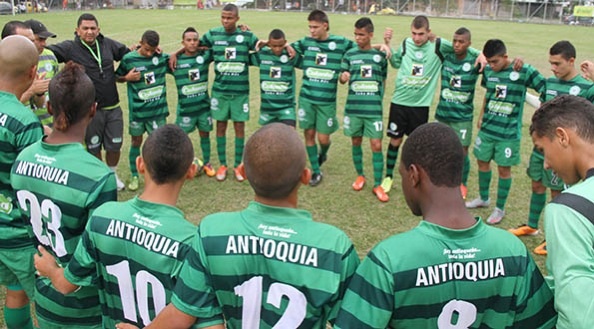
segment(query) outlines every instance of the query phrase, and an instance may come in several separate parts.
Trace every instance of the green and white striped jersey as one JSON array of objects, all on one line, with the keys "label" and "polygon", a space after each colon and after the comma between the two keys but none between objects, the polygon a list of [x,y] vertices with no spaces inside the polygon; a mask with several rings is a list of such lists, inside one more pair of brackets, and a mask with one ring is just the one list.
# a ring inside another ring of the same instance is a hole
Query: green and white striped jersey
[{"label": "green and white striped jersey", "polygon": [[193,244],[193,248],[184,264],[171,302],[180,310],[198,317],[212,316],[222,309],[228,328],[326,328],[327,321],[333,321],[339,308],[344,290],[360,261],[350,239],[341,231],[333,226],[313,221],[309,212],[290,208],[271,207],[252,201],[247,209],[239,212],[213,214],[203,219],[198,228],[198,235]]},{"label": "green and white striped jersey", "polygon": [[200,39],[200,45],[209,47],[213,53],[214,61],[215,80],[213,84],[212,91],[224,94],[235,95],[242,95],[249,94],[249,63],[250,51],[255,50],[255,46],[258,40],[256,36],[250,31],[242,31],[238,28],[232,33],[227,33],[222,26],[208,30]]},{"label": "green and white striped jersey", "polygon": [[461,230],[449,229],[423,220],[417,227],[407,232],[395,235],[379,243],[360,265],[347,290],[336,323],[335,328],[422,328],[552,328],[555,324],[557,316],[553,306],[553,295],[524,245],[519,239],[505,231],[487,226],[479,218],[476,224],[469,228]]},{"label": "green and white striped jersey", "polygon": [[177,115],[190,116],[195,116],[206,111],[210,111],[210,101],[208,92],[209,70],[209,66],[213,59],[211,50],[199,52],[195,55],[190,56],[182,54],[177,57],[177,62],[175,71],[170,73],[174,76],[178,94]]},{"label": "green and white striped jersey", "polygon": [[357,47],[346,52],[342,60],[341,70],[349,72],[350,74],[348,93],[345,108],[345,114],[352,116],[363,117],[377,117],[381,118],[383,112],[382,101],[384,93],[385,80],[387,76],[387,61],[384,53],[376,49],[362,50]]},{"label": "green and white striped jersey", "polygon": [[293,43],[292,46],[300,57],[302,55],[302,67],[303,73],[301,90],[299,96],[312,103],[322,103],[327,104],[336,102],[336,94],[339,75],[341,71],[341,63],[343,55],[350,49],[357,46],[354,42],[342,36],[330,35],[324,40],[318,40],[310,37],[306,37]]},{"label": "green and white striped jersey", "polygon": [[285,49],[280,56],[275,55],[270,48],[265,47],[258,52],[253,54],[252,59],[252,65],[259,66],[261,104],[260,109],[262,113],[273,113],[295,107],[295,68],[299,63],[299,57],[297,56],[290,58]]},{"label": "green and white striped jersey", "polygon": [[[70,260],[85,228],[90,214],[103,203],[116,200],[117,196],[114,173],[101,161],[86,151],[80,143],[73,143],[56,145],[38,141],[21,152],[13,165],[11,182],[16,194],[22,214],[28,218],[37,243],[42,245],[56,258],[59,264],[65,266]],[[37,315],[57,325],[89,325],[101,323],[101,315],[97,287],[87,287],[66,296],[55,290],[48,278],[38,277],[36,284],[35,302]]]},{"label": "green and white striped jersey", "polygon": [[169,54],[156,54],[150,57],[141,56],[137,50],[126,54],[120,62],[119,66],[115,72],[116,76],[125,76],[130,70],[134,69],[140,73],[140,81],[127,81],[127,92],[129,108],[129,117],[130,121],[143,122],[155,120],[167,117],[169,113],[167,102],[166,74],[168,69]]},{"label": "green and white striped jersey", "polygon": [[527,88],[534,89],[537,93],[542,94],[545,90],[545,79],[536,69],[528,64],[524,64],[520,71],[514,71],[512,64],[498,72],[493,71],[489,65],[484,69],[481,84],[482,87],[486,88],[485,99],[485,105],[482,124],[478,133],[479,138],[485,136],[495,140],[519,140],[521,137],[522,117],[525,98]]}]

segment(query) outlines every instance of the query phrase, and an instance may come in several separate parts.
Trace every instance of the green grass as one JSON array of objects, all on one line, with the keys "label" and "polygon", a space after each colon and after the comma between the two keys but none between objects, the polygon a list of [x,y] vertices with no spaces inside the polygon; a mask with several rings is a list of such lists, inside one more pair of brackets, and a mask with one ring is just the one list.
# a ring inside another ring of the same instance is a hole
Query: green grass
[{"label": "green grass", "polygon": [[[316,220],[336,225],[345,231],[352,239],[362,258],[378,241],[416,226],[420,218],[411,215],[400,192],[398,174],[388,203],[380,204],[367,185],[362,192],[355,192],[349,187],[356,177],[351,158],[350,140],[340,130],[333,137],[328,161],[323,166],[324,182],[316,188],[305,186],[300,190],[300,207],[310,211]],[[498,38],[506,41],[510,57],[522,57],[526,63],[530,63],[546,76],[550,75],[548,63],[548,49],[555,41],[569,39],[578,49],[578,62],[594,53],[590,39],[583,36],[591,30],[584,27],[526,24],[506,22],[431,18],[432,29],[437,35],[450,39],[454,30],[463,25],[473,32],[473,45],[480,49],[487,39]],[[195,10],[103,10],[94,12],[105,35],[127,44],[136,43],[145,29],[153,29],[161,33],[161,47],[168,53],[179,48],[182,31],[188,26],[195,26],[201,33],[220,24],[220,10],[199,11]],[[245,207],[253,195],[248,183],[236,183],[232,177],[221,183],[212,178],[202,176],[186,184],[178,204],[191,222],[197,223],[206,215],[214,212],[239,210]],[[499,227],[506,229],[527,222],[530,193],[530,181],[525,173],[531,148],[531,141],[526,132],[533,109],[526,105],[524,116],[524,136],[522,142],[522,163],[512,170],[513,182],[506,209],[506,217]],[[282,28],[291,42],[308,34],[306,13],[242,11],[240,23],[247,24],[262,40],[274,28]],[[57,34],[59,38],[47,40],[52,43],[72,38],[79,12],[52,12],[45,14],[33,14],[18,16],[22,20],[33,18],[43,21],[49,30]],[[376,35],[374,42],[381,43],[384,28],[391,27],[395,30],[393,43],[395,47],[408,35],[411,16],[374,16]],[[331,33],[352,37],[355,15],[330,15]],[[252,68],[252,89],[250,97],[253,118],[246,126],[247,137],[259,127],[257,123],[259,96],[256,69]],[[128,156],[129,140],[126,136],[118,173],[123,180],[129,177]],[[469,199],[478,195],[476,160],[471,156],[471,174],[469,184]],[[391,94],[394,88],[395,70],[390,68],[384,108],[386,122]],[[372,177],[371,153],[365,140],[364,155],[366,176]],[[168,79],[168,98],[171,110],[176,107],[174,80]],[[339,86],[338,111],[341,120],[346,87]],[[522,238],[530,250],[545,237],[541,236]],[[231,128],[228,133],[229,146],[228,157],[233,162],[233,132]],[[125,85],[119,84],[123,110],[127,113]],[[478,86],[475,101],[477,112],[484,93]],[[487,217],[492,208],[473,211],[476,216]],[[491,187],[491,197],[496,198],[496,170]],[[133,197],[135,193],[121,192],[118,199],[125,200]],[[213,163],[217,165],[214,136],[212,132]],[[196,151],[200,153],[197,133],[192,133]],[[534,256],[540,268],[544,269],[544,257]],[[2,16],[0,21],[2,25],[13,17]],[[168,121],[173,122],[175,114],[173,109]],[[434,108],[429,119],[433,121]],[[388,143],[384,139],[384,151]]]}]

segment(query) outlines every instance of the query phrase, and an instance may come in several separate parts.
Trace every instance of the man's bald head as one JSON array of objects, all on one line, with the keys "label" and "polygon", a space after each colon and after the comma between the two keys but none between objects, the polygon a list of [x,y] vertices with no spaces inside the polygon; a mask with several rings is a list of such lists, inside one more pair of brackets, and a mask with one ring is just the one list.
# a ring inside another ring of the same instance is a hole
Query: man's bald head
[{"label": "man's bald head", "polygon": [[262,127],[249,139],[246,145],[244,155],[244,163],[247,179],[257,195],[263,197],[276,200],[288,197],[300,183],[306,164],[306,154],[304,145],[295,129],[284,124],[278,123],[272,123]]},{"label": "man's bald head", "polygon": [[0,41],[0,78],[7,82],[10,81],[27,81],[27,79],[31,79],[30,84],[35,76],[35,73],[31,78],[31,67],[35,68],[38,62],[38,52],[34,44],[28,38],[18,35],[13,35],[5,38]]}]

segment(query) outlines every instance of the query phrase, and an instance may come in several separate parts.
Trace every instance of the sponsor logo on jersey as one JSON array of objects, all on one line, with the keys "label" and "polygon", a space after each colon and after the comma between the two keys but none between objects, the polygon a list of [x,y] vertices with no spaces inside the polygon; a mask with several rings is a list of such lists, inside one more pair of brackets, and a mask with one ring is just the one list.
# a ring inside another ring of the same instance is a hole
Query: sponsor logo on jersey
[{"label": "sponsor logo on jersey", "polygon": [[467,72],[471,70],[471,68],[472,68],[470,63],[464,63],[462,67],[463,71]]},{"label": "sponsor logo on jersey", "polygon": [[362,65],[360,68],[360,74],[362,78],[372,78],[373,72],[372,66],[370,65]]},{"label": "sponsor logo on jersey", "polygon": [[416,64],[416,63],[412,65],[412,67],[410,75],[413,76],[422,76],[424,71],[424,67],[423,64]]},{"label": "sponsor logo on jersey", "polygon": [[184,96],[188,96],[198,94],[205,93],[207,90],[207,82],[204,82],[200,83],[184,86],[181,88],[181,92]]},{"label": "sponsor logo on jersey", "polygon": [[328,48],[331,50],[335,50],[337,46],[335,42],[333,41],[328,44]]},{"label": "sponsor logo on jersey", "polygon": [[283,55],[280,56],[280,62],[283,63],[287,63],[289,59],[288,56],[283,54]]},{"label": "sponsor logo on jersey", "polygon": [[309,68],[305,71],[305,75],[310,79],[325,80],[332,80],[334,77],[335,72],[332,70],[321,69],[313,68]]},{"label": "sponsor logo on jersey", "polygon": [[376,55],[373,56],[373,61],[377,63],[379,63],[381,60],[381,56],[376,54]]},{"label": "sponsor logo on jersey", "polygon": [[352,81],[350,88],[353,92],[358,93],[377,93],[379,90],[379,85],[377,82],[373,81],[354,81],[353,83]]},{"label": "sponsor logo on jersey", "polygon": [[489,101],[487,107],[488,111],[497,114],[505,115],[505,116],[509,115],[513,112],[514,106],[515,105],[511,103],[496,101],[491,101],[493,100]]},{"label": "sponsor logo on jersey", "polygon": [[154,87],[145,89],[138,92],[138,97],[142,100],[146,101],[147,100],[158,98],[162,95],[164,90],[164,86],[156,86]]},{"label": "sponsor logo on jersey", "polygon": [[324,66],[325,66],[329,63],[328,62],[327,54],[321,53],[317,53],[316,56],[315,61],[315,65]]},{"label": "sponsor logo on jersey", "polygon": [[198,69],[188,70],[188,79],[191,81],[195,81],[200,79],[200,71]]},{"label": "sponsor logo on jersey", "polygon": [[195,58],[197,64],[203,64],[205,61],[203,56],[197,56],[196,59]]},{"label": "sponsor logo on jersey", "polygon": [[514,71],[512,72],[511,72],[509,76],[510,80],[515,81],[517,81],[519,79],[520,75],[518,72]]},{"label": "sponsor logo on jersey", "polygon": [[289,90],[290,85],[288,82],[266,81],[262,81],[261,84],[261,89],[263,92],[272,93],[284,93],[288,90]]},{"label": "sponsor logo on jersey", "polygon": [[236,38],[236,42],[239,43],[243,43],[244,39],[244,36],[242,35],[237,35]]},{"label": "sponsor logo on jersey", "polygon": [[441,95],[444,100],[448,102],[465,103],[470,99],[471,93],[469,92],[456,91],[446,88],[442,90]]},{"label": "sponsor logo on jersey", "polygon": [[222,73],[240,73],[244,71],[245,67],[245,63],[244,63],[223,62],[217,64],[217,70]]},{"label": "sponsor logo on jersey", "polygon": [[270,68],[269,74],[270,78],[276,79],[280,79],[282,76],[282,71],[281,67],[273,67],[275,66],[271,67]]},{"label": "sponsor logo on jersey", "polygon": [[159,61],[160,60],[156,57],[153,57],[152,60],[153,65],[158,65]]}]

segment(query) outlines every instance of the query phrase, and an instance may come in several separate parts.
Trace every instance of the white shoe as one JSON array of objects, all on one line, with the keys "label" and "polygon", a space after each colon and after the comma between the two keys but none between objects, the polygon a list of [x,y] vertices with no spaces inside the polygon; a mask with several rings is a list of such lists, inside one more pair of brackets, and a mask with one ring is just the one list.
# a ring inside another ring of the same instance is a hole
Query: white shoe
[{"label": "white shoe", "polygon": [[490,199],[489,199],[485,201],[479,197],[477,198],[472,200],[465,203],[466,208],[472,209],[475,208],[484,207],[488,207],[490,204]]},{"label": "white shoe", "polygon": [[495,208],[487,220],[487,223],[490,224],[494,225],[495,224],[499,224],[502,220],[505,215],[505,211],[498,208]]},{"label": "white shoe", "polygon": [[120,179],[117,174],[115,175],[116,181],[117,191],[121,191],[125,189],[125,185]]}]

